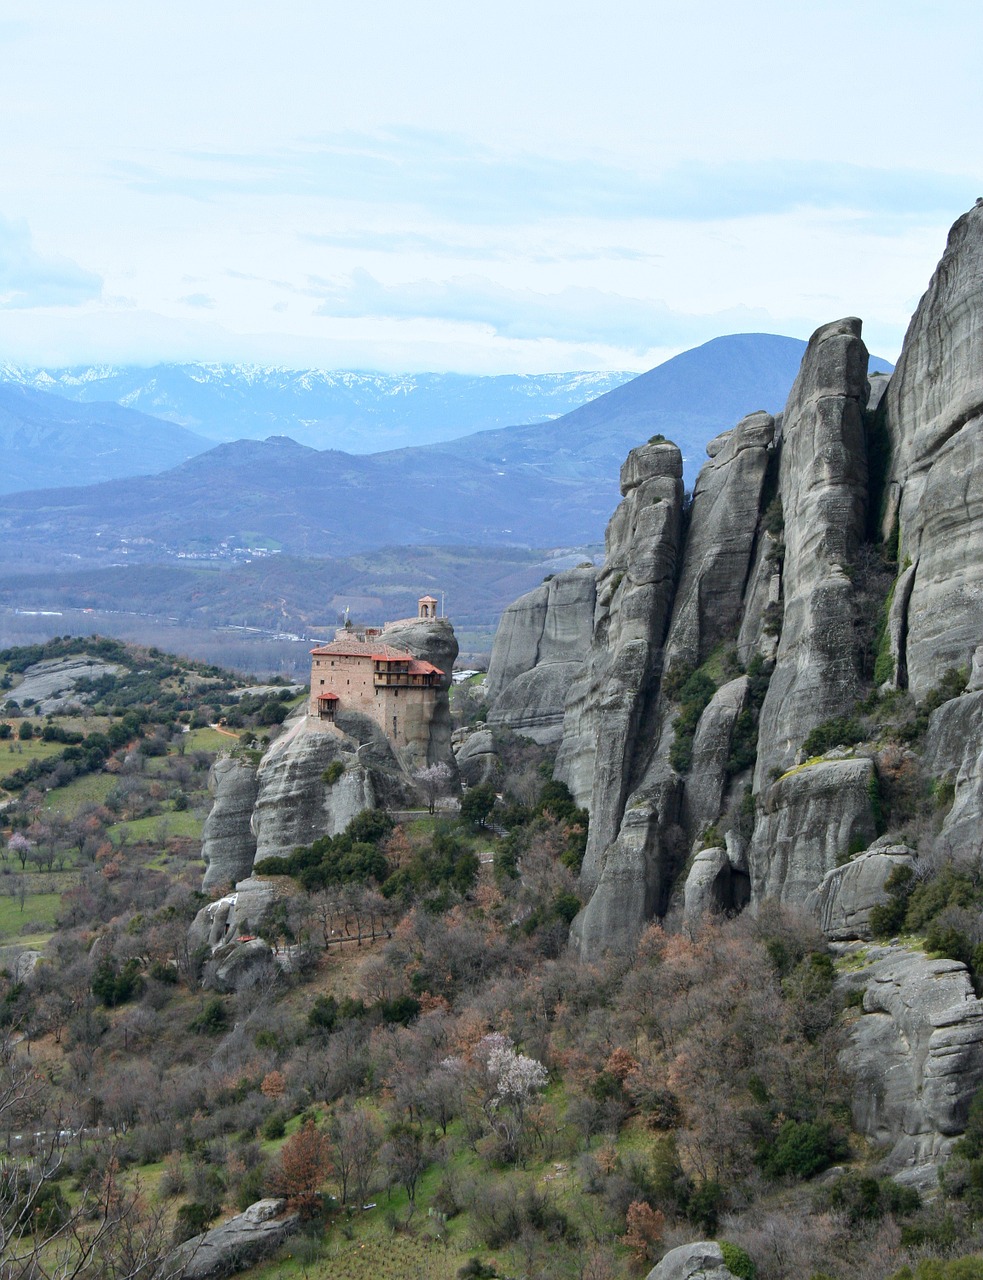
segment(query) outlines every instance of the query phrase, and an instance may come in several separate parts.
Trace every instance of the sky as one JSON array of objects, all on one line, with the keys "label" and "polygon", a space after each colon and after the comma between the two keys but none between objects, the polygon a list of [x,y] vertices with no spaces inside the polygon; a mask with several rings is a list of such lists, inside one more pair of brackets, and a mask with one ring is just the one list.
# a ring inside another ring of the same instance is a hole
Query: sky
[{"label": "sky", "polygon": [[211,360],[307,367],[486,373],[645,368],[720,334],[761,330],[806,338],[822,322],[859,314],[869,349],[892,360],[955,220],[983,191],[982,6],[978,0],[810,2],[503,0],[485,6],[466,0],[277,0],[144,0],[2,0],[0,29],[0,364],[45,365]]}]

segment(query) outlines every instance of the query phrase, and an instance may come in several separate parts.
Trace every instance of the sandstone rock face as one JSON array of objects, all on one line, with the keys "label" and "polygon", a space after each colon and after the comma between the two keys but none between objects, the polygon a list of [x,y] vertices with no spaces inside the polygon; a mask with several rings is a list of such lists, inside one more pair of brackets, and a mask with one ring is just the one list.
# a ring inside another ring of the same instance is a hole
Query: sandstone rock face
[{"label": "sandstone rock face", "polygon": [[486,696],[489,701],[489,723],[502,724],[541,743],[558,742],[562,734],[565,700],[571,680],[576,676],[589,652],[593,632],[597,571],[592,567],[565,571],[516,601],[504,613],[495,637],[486,685]]},{"label": "sandstone rock face", "polygon": [[454,757],[451,742],[452,729],[448,693],[451,686],[453,666],[460,649],[452,626],[447,619],[410,619],[387,624],[382,637],[387,643],[435,666],[444,672],[428,734],[421,729],[420,736],[399,752],[402,760],[409,772],[442,761],[455,771]]},{"label": "sandstone rock face", "polygon": [[469,787],[496,780],[500,772],[500,760],[495,750],[493,735],[490,730],[480,730],[469,735],[457,750],[456,757],[457,765],[462,782]]},{"label": "sandstone rock face", "polygon": [[590,831],[582,875],[585,886],[593,891],[600,877],[602,856],[616,837],[633,781],[643,773],[642,730],[652,713],[675,580],[682,501],[682,458],[677,447],[663,442],[633,450],[621,471],[623,498],[606,532],[606,563],[597,583],[597,605],[591,650],[582,676],[571,689],[555,771],[582,804],[589,780]]},{"label": "sandstone rock face", "polygon": [[931,716],[923,756],[929,772],[939,778],[954,782],[954,798],[936,841],[936,851],[949,860],[976,865],[980,852],[980,832],[983,825],[983,690],[969,693],[945,703]]},{"label": "sandstone rock face", "polygon": [[693,743],[692,764],[685,786],[683,812],[683,821],[690,838],[699,834],[707,824],[714,822],[720,813],[728,781],[727,767],[735,723],[747,703],[748,678],[742,675],[719,688],[700,717]]},{"label": "sandstone rock face", "polygon": [[690,529],[685,546],[680,584],[675,600],[670,641],[667,645],[667,666],[679,660],[695,666],[705,660],[719,642],[735,638],[742,616],[745,590],[752,565],[763,486],[768,468],[775,423],[770,414],[754,412],[706,447],[711,460],[702,468],[694,490]]},{"label": "sandstone rock face", "polygon": [[[339,834],[360,811],[375,807],[375,794],[369,770],[361,764],[354,742],[337,734],[311,729],[302,721],[274,742],[261,761],[257,776],[257,794],[251,821],[256,843],[256,862],[268,857],[285,857],[295,849],[325,835]],[[344,764],[344,772],[335,783],[328,785],[321,776],[335,759]]]},{"label": "sandstone rock face", "polygon": [[812,336],[783,416],[779,484],[784,516],[785,556],[782,577],[784,616],[775,669],[762,712],[755,789],[760,792],[773,766],[788,768],[808,731],[826,719],[843,714],[855,703],[862,689],[854,633],[853,590],[848,572],[866,532],[867,458],[865,422],[867,351],[860,337],[861,321],[849,318],[822,327]]},{"label": "sandstone rock face", "polygon": [[731,904],[731,862],[726,849],[702,849],[693,861],[683,894],[683,918],[693,923],[702,918],[727,909]]},{"label": "sandstone rock face", "polygon": [[853,1023],[842,1057],[843,1065],[854,1076],[853,1119],[856,1128],[876,1141],[892,1146],[885,1165],[889,1170],[940,1159],[948,1152],[952,1138],[964,1130],[970,1100],[983,1083],[983,1005],[974,995],[966,968],[956,961],[928,959],[923,953],[896,946],[870,949],[864,969],[844,979],[851,987],[864,987],[863,1015]]},{"label": "sandstone rock face", "polygon": [[250,824],[258,787],[255,766],[226,755],[216,761],[209,774],[209,789],[215,799],[203,826],[201,855],[206,867],[202,888],[207,890],[235,883],[249,874],[255,857],[256,843]]},{"label": "sandstone rock face", "polygon": [[734,1280],[733,1274],[724,1262],[720,1245],[714,1241],[701,1241],[678,1247],[668,1252],[648,1274],[646,1280]]},{"label": "sandstone rock face", "polygon": [[847,854],[855,844],[868,845],[876,836],[870,796],[874,767],[870,758],[854,758],[838,760],[825,760],[798,768],[778,780],[768,791],[763,810],[755,826],[749,857],[753,901],[774,898],[789,904],[802,905],[836,863],[838,856]]},{"label": "sandstone rock face", "polygon": [[[742,822],[730,864],[733,889],[746,869],[753,905],[769,898],[811,907],[834,936],[864,933],[895,849],[875,847],[871,760],[838,757],[793,768],[810,730],[835,717],[852,715],[873,688],[871,575],[868,571],[879,511],[882,536],[900,528],[900,557],[883,635],[891,663],[877,662],[879,683],[924,697],[949,667],[974,667],[969,691],[935,712],[922,752],[928,774],[954,784],[955,796],[934,852],[948,858],[978,858],[983,796],[983,204],[955,223],[943,260],[911,325],[897,373],[870,386],[860,321],[848,317],[816,330],[781,417],[753,414],[711,443],[687,522],[679,509],[678,453],[664,442],[632,451],[621,472],[623,500],[608,527],[605,565],[598,576],[590,652],[569,684],[555,772],[592,816],[581,884],[589,900],[571,929],[582,956],[629,946],[646,921],[679,899],[686,854],[699,830],[737,814],[745,776],[727,776],[742,684],[719,688],[696,730],[688,773],[676,774],[669,762],[680,707],[668,699],[696,663],[719,679],[722,653],[733,645],[745,665],[758,653],[774,667],[760,712],[752,787],[757,811],[749,841]],[[499,713],[511,723],[543,724],[559,694],[548,665],[539,661],[550,591],[541,588],[518,604],[501,641],[501,670],[516,671]],[[693,903],[722,896],[727,877],[720,858],[702,863],[690,889]],[[836,861],[859,847],[877,854],[838,871]],[[769,671],[755,667],[755,700]],[[754,726],[740,719],[744,748]],[[770,501],[780,497],[783,529]]]},{"label": "sandstone rock face", "polygon": [[906,666],[910,689],[919,698],[935,685],[945,668],[966,666],[983,634],[983,306],[983,208],[977,206],[957,220],[950,232],[944,255],[913,317],[881,407],[892,451],[884,525],[885,534],[899,521],[901,564],[909,557],[914,573],[907,623]]},{"label": "sandstone rock face", "polygon": [[806,910],[813,914],[826,937],[833,941],[870,940],[870,913],[873,907],[887,901],[888,896],[884,888],[885,882],[895,868],[902,865],[913,866],[916,860],[915,852],[903,845],[892,843],[889,838],[883,838],[869,850],[844,865],[831,869],[805,901]]},{"label": "sandstone rock face", "polygon": [[285,1214],[285,1201],[277,1199],[265,1199],[255,1203],[229,1221],[185,1242],[172,1257],[171,1264],[181,1269],[173,1272],[183,1280],[209,1280],[213,1277],[221,1277],[246,1268],[277,1248],[300,1225],[297,1213]]}]

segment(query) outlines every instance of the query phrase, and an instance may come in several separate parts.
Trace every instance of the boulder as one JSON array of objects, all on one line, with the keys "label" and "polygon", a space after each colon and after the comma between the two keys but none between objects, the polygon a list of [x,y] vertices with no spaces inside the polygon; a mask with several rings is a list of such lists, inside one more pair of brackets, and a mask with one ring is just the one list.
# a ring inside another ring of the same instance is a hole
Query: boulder
[{"label": "boulder", "polygon": [[838,759],[824,759],[795,768],[770,787],[759,812],[749,850],[749,863],[753,902],[774,898],[791,905],[802,905],[840,858],[857,846],[864,849],[876,836],[870,789],[875,776],[873,761],[864,757]]},{"label": "boulder", "polygon": [[918,856],[914,851],[883,837],[866,852],[841,866],[831,869],[805,901],[805,909],[815,917],[825,936],[832,941],[870,940],[870,913],[874,906],[884,903],[889,897],[883,885],[897,866],[913,866]]},{"label": "boulder", "polygon": [[919,951],[895,945],[869,949],[862,969],[843,976],[843,985],[864,990],[862,1015],[851,1025],[840,1062],[853,1078],[853,1122],[858,1131],[891,1148],[884,1165],[887,1171],[938,1161],[947,1155],[953,1139],[964,1130],[971,1099],[983,1083],[983,1004],[975,997],[966,967],[957,961],[929,958]]},{"label": "boulder", "polygon": [[255,767],[246,761],[223,755],[213,765],[209,774],[209,789],[215,799],[203,825],[201,857],[207,866],[202,886],[204,891],[233,884],[249,875],[255,858],[256,840],[251,828],[251,820],[258,787]]},{"label": "boulder", "polygon": [[238,992],[254,986],[266,976],[275,962],[273,950],[262,938],[237,939],[217,948],[203,967],[202,984],[206,989],[226,993]]},{"label": "boulder", "polygon": [[848,573],[866,533],[867,489],[867,446],[865,422],[867,351],[860,337],[861,321],[849,318],[823,326],[811,338],[782,419],[779,491],[783,507],[785,554],[782,570],[783,618],[774,671],[761,712],[755,790],[762,791],[773,767],[788,769],[808,731],[829,718],[842,715],[855,705],[862,688],[854,621],[853,587]]},{"label": "boulder", "polygon": [[170,1260],[168,1273],[183,1280],[210,1280],[214,1277],[223,1277],[248,1267],[275,1250],[299,1225],[299,1215],[285,1212],[285,1202],[280,1199],[265,1199],[255,1203],[225,1223],[190,1239],[180,1246]]},{"label": "boulder", "polygon": [[253,934],[260,928],[267,912],[275,902],[275,891],[272,882],[260,878],[250,877],[238,883],[233,891],[203,907],[197,914],[189,929],[192,949],[205,946],[214,949],[233,940],[242,934]]},{"label": "boulder", "polygon": [[731,894],[731,865],[725,848],[716,847],[701,850],[695,857],[684,886],[684,918],[689,923],[695,923],[704,916],[725,910],[730,904]]},{"label": "boulder", "polygon": [[646,1280],[734,1280],[734,1275],[726,1265],[720,1245],[714,1241],[701,1241],[678,1247],[669,1251],[648,1274]]}]

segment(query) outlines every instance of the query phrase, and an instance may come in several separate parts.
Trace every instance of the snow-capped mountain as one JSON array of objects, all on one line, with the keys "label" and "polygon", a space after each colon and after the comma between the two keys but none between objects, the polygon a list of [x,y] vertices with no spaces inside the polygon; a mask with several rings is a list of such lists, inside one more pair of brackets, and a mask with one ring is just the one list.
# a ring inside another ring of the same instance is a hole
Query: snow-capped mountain
[{"label": "snow-capped mountain", "polygon": [[339,449],[358,454],[443,441],[480,430],[552,420],[630,380],[632,372],[584,372],[532,375],[389,374],[353,371],[301,370],[240,364],[161,364],[150,368],[105,366],[27,369],[0,364],[0,383],[13,383],[78,402],[110,401],[180,425],[216,441],[286,435],[310,447]]}]

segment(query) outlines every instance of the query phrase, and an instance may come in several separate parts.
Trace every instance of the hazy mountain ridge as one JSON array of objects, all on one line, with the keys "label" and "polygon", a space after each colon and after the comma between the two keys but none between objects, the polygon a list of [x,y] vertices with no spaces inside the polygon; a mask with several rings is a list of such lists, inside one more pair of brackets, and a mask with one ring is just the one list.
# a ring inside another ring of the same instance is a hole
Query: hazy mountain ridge
[{"label": "hazy mountain ridge", "polygon": [[671,433],[694,464],[708,439],[733,425],[747,405],[779,409],[798,369],[804,343],[771,335],[740,335],[719,339],[680,356],[552,422],[486,432],[442,444],[364,455],[312,449],[284,436],[222,444],[162,475],[11,496],[0,519],[0,559],[10,568],[67,554],[89,566],[136,558],[147,561],[183,554],[218,554],[265,539],[284,552],[305,556],[332,556],[397,544],[569,546],[599,541],[608,516],[617,500],[619,465],[630,448],[655,433]]},{"label": "hazy mountain ridge", "polygon": [[0,381],[0,455],[4,459],[0,475],[0,494],[59,484],[97,483],[111,478],[151,473],[170,468],[209,448],[210,442],[186,428],[111,402],[75,404],[41,390]]},{"label": "hazy mountain ridge", "polygon": [[366,371],[300,370],[232,363],[193,363],[142,367],[101,365],[29,370],[0,364],[0,383],[31,388],[81,403],[108,400],[200,432],[211,440],[260,439],[282,433],[316,448],[335,447],[359,454],[448,439],[468,432],[555,418],[633,377],[627,371],[485,376],[447,373],[394,374]]}]

